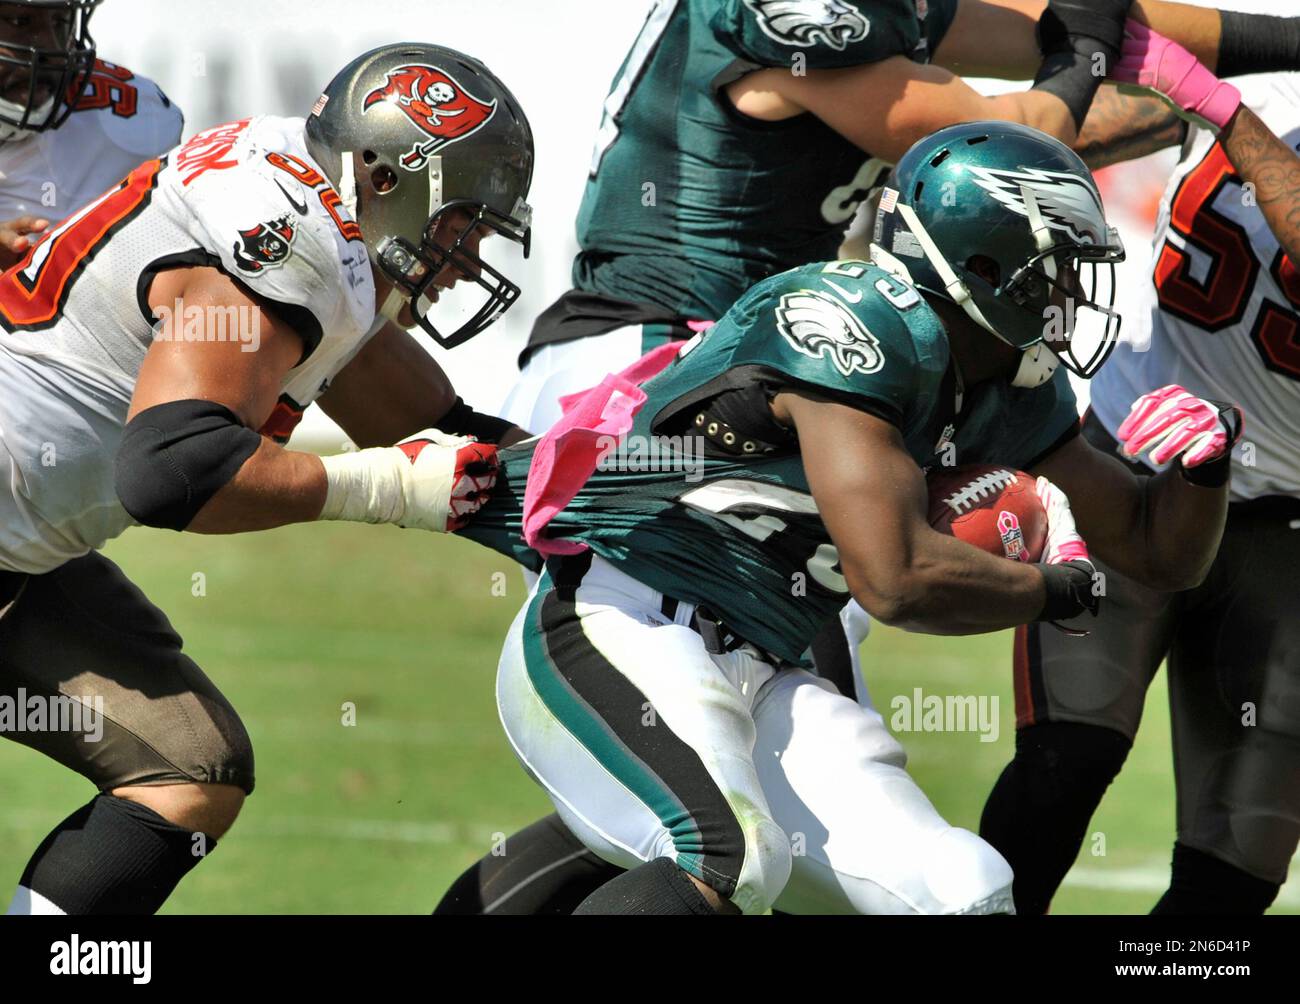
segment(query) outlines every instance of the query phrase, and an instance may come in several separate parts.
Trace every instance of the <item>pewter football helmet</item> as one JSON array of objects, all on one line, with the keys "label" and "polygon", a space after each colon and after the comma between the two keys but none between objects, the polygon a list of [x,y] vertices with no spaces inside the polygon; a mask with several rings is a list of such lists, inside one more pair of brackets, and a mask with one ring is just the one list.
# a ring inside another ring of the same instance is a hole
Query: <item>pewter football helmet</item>
[{"label": "pewter football helmet", "polygon": [[[526,201],[532,180],[534,149],[530,125],[514,96],[483,63],[447,47],[405,42],[378,48],[353,60],[329,84],[306,119],[307,148],[354,215],[372,260],[410,301],[414,318],[441,346],[453,347],[483,331],[519,298],[520,288],[465,246],[465,236],[483,228],[521,244],[527,256],[531,242],[531,210]],[[469,320],[448,335],[438,330],[420,303],[439,271],[450,263],[487,292],[486,301]],[[471,219],[459,238],[446,247],[433,239],[440,221],[463,210]]]}]

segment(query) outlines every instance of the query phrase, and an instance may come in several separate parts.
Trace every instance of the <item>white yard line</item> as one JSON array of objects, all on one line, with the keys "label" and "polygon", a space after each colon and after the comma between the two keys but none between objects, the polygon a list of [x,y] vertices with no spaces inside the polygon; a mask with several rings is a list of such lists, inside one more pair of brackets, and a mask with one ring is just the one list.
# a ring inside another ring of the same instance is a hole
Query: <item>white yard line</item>
[{"label": "white yard line", "polygon": [[[1168,888],[1169,876],[1168,862],[1154,859],[1150,865],[1119,868],[1104,868],[1076,866],[1066,876],[1063,885],[1069,887],[1108,891],[1161,894]],[[1292,907],[1300,906],[1300,879],[1294,879],[1283,886],[1274,905]]]}]

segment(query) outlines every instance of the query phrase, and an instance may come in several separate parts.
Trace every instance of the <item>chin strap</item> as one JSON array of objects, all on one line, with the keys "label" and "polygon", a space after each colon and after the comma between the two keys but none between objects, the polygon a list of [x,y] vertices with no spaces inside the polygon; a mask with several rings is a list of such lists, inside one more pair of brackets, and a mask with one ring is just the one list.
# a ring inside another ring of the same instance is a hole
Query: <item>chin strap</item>
[{"label": "chin strap", "polygon": [[[1033,191],[1029,186],[1021,185],[1020,190],[1025,206],[1032,235],[1037,249],[1040,253],[1048,250],[1053,245],[1050,229],[1042,214]],[[1057,264],[1054,258],[1049,256],[1043,259],[1044,271],[1053,282],[1057,277]]]},{"label": "chin strap", "polygon": [[1034,388],[1040,386],[1050,380],[1060,364],[1059,357],[1042,341],[1022,351],[1020,363],[1015,376],[1012,381],[1012,386],[1023,388]]},{"label": "chin strap", "polygon": [[[29,110],[25,106],[0,98],[0,110],[12,118],[21,119],[25,116],[28,121],[43,121],[49,118],[54,106],[55,99],[52,95],[38,106]],[[24,139],[37,135],[37,130],[21,127],[7,123],[0,123],[0,143],[13,139]]]},{"label": "chin strap", "polygon": [[[975,323],[1001,340],[1007,342],[987,320],[973,299],[968,288],[956,274],[910,207],[900,202],[896,208],[943,283],[947,294]],[[1051,378],[1060,363],[1059,358],[1042,341],[1022,351],[1021,361],[1011,385],[1031,389],[1040,386]],[[906,267],[895,257],[872,245],[873,261],[879,252],[881,266],[895,274],[910,280]],[[1036,221],[1042,225],[1042,218],[1035,203],[1031,201],[1031,225]]]},{"label": "chin strap", "polygon": [[378,312],[378,316],[382,317],[391,322],[398,323],[398,319],[406,300],[405,296],[395,286],[389,293]]},{"label": "chin strap", "polygon": [[944,293],[977,324],[1001,340],[1006,341],[987,320],[973,299],[969,289],[953,269],[923,226],[912,208],[900,202],[896,209],[919,244],[944,285]]},{"label": "chin strap", "polygon": [[895,277],[915,287],[915,282],[908,268],[900,259],[888,252],[878,244],[873,243],[869,245],[868,254],[869,260]]},{"label": "chin strap", "polygon": [[338,190],[341,203],[351,216],[356,220],[357,193],[354,163],[354,156],[352,151],[344,151],[341,155],[341,172]]}]

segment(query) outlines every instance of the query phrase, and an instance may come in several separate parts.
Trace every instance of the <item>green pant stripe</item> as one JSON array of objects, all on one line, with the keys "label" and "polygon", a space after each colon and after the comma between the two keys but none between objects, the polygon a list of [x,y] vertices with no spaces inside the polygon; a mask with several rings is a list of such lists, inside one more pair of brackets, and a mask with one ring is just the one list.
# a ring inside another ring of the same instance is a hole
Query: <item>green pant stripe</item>
[{"label": "green pant stripe", "polygon": [[529,679],[543,703],[560,724],[582,744],[606,770],[652,811],[669,832],[678,851],[678,865],[687,871],[704,879],[700,857],[703,842],[699,827],[685,806],[639,758],[613,733],[608,724],[592,711],[574,692],[547,650],[542,615],[545,598],[552,593],[549,576],[545,574],[537,592],[530,602],[523,642],[525,665]]}]

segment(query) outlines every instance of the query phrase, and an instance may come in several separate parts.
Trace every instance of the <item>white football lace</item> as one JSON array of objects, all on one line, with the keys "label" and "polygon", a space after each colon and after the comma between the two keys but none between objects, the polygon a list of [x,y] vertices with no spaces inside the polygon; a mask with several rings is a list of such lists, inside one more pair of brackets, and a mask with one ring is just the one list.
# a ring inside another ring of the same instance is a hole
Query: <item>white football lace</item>
[{"label": "white football lace", "polygon": [[968,483],[959,491],[942,500],[956,513],[961,514],[966,508],[971,508],[986,497],[1017,483],[1016,475],[1011,470],[1001,469],[984,474]]}]

